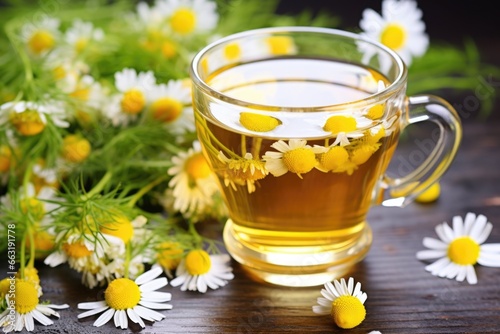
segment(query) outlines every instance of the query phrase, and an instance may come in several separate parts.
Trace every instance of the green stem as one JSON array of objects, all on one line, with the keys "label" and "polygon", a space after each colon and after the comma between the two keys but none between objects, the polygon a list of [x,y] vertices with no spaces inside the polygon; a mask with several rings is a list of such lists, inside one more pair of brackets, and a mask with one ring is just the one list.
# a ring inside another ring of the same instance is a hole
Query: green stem
[{"label": "green stem", "polygon": [[31,227],[28,231],[28,234],[30,242],[30,257],[28,265],[28,267],[34,267],[35,255],[35,251],[36,251],[35,247],[35,243],[33,230]]},{"label": "green stem", "polygon": [[202,238],[198,232],[195,227],[195,223],[190,220],[188,223],[189,223],[188,228],[188,230],[190,234],[193,238],[196,244],[196,246],[201,248],[202,240]]},{"label": "green stem", "polygon": [[26,254],[25,256],[26,242],[26,232],[25,232],[22,238],[20,252],[20,267],[19,271],[21,276],[21,280],[25,278],[25,266],[26,268],[25,262]]},{"label": "green stem", "polygon": [[90,191],[80,197],[84,201],[85,201],[89,199],[98,193],[102,191],[111,178],[113,174],[112,172],[108,171],[101,179],[98,183],[98,184],[93,187]]},{"label": "green stem", "polygon": [[131,198],[127,204],[128,207],[133,207],[140,198],[141,198],[153,188],[168,178],[168,175],[164,174],[143,187]]}]

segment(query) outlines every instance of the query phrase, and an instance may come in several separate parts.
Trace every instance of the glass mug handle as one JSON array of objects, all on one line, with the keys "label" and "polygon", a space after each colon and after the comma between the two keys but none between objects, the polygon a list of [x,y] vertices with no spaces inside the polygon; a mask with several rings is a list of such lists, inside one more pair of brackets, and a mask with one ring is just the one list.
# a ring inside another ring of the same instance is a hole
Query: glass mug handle
[{"label": "glass mug handle", "polygon": [[410,203],[421,193],[440,178],[448,168],[456,155],[462,136],[462,128],[460,119],[454,108],[446,101],[439,97],[431,95],[420,95],[418,96],[408,97],[406,101],[406,115],[403,115],[401,127],[402,132],[407,125],[428,121],[433,122],[438,126],[439,135],[434,147],[424,161],[412,171],[406,175],[398,178],[395,178],[384,175],[381,181],[379,196],[375,199],[376,204],[380,204],[384,206],[403,207]]}]

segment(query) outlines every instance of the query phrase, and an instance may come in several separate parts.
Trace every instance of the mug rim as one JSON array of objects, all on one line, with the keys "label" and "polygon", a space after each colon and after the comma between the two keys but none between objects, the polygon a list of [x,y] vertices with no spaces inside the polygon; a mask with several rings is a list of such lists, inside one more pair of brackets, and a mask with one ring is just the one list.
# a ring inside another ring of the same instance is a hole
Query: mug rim
[{"label": "mug rim", "polygon": [[370,95],[364,98],[336,104],[314,106],[310,108],[316,111],[329,111],[344,110],[347,108],[359,108],[378,103],[387,99],[391,96],[398,92],[405,83],[407,78],[407,66],[399,55],[393,50],[378,42],[359,34],[339,29],[319,27],[297,26],[284,26],[280,27],[273,27],[253,29],[231,34],[221,38],[207,45],[195,54],[191,62],[190,71],[191,79],[195,85],[205,93],[219,100],[222,100],[227,103],[253,109],[263,110],[274,109],[285,109],[288,111],[303,111],[305,107],[296,107],[282,106],[267,104],[260,104],[235,98],[225,94],[213,88],[206,82],[202,79],[198,70],[198,65],[205,54],[217,46],[239,39],[258,34],[266,35],[280,33],[294,32],[303,33],[315,33],[329,35],[334,35],[348,38],[370,44],[377,48],[382,50],[391,56],[397,65],[399,70],[398,75],[389,85],[379,92]]}]

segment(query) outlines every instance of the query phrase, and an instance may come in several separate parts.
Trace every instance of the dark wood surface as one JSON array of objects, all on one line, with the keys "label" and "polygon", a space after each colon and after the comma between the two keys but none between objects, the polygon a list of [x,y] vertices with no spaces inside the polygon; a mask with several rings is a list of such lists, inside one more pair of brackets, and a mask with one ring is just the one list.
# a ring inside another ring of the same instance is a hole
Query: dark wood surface
[{"label": "dark wood surface", "polygon": [[50,269],[42,263],[38,263],[45,298],[54,303],[68,303],[71,307],[60,312],[62,318],[49,327],[36,326],[35,333],[125,333],[140,332],[144,334],[164,333],[367,333],[372,330],[380,330],[383,334],[392,333],[500,333],[500,268],[475,267],[479,283],[475,285],[434,277],[424,270],[425,263],[416,259],[416,252],[423,249],[422,240],[426,236],[435,237],[434,227],[444,221],[450,222],[454,215],[464,215],[469,211],[486,215],[495,227],[486,243],[500,243],[500,121],[478,121],[465,122],[463,142],[454,163],[442,180],[442,195],[436,203],[425,205],[414,203],[402,209],[374,207],[368,217],[375,237],[369,255],[349,274],[362,283],[362,290],[369,294],[366,303],[367,317],[361,325],[351,330],[342,330],[336,327],[328,316],[316,316],[311,309],[320,293],[320,287],[308,288],[286,288],[265,285],[251,281],[235,262],[233,266],[236,277],[226,287],[203,294],[187,292],[168,286],[161,290],[173,293],[173,310],[163,311],[167,318],[144,329],[119,330],[110,322],[100,328],[92,327],[95,316],[78,320],[77,302],[103,300],[103,289],[86,289],[80,283],[80,276],[65,266]]}]

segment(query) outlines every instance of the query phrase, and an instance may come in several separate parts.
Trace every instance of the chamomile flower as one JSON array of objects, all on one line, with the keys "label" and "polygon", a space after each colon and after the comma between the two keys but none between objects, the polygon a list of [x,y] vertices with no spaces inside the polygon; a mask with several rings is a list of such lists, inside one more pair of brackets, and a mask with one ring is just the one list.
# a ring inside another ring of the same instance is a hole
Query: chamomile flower
[{"label": "chamomile flower", "polygon": [[111,97],[109,105],[103,108],[104,116],[111,120],[113,126],[126,126],[132,121],[136,120],[138,116],[147,107],[147,94],[154,86],[156,80],[152,71],[137,73],[134,69],[126,68],[120,72],[115,73],[115,85],[119,93]]},{"label": "chamomile flower", "polygon": [[243,157],[230,159],[226,157],[222,151],[220,151],[218,156],[219,160],[225,164],[226,168],[224,171],[224,183],[226,187],[230,186],[235,190],[237,190],[236,185],[246,185],[248,193],[252,193],[256,190],[255,185],[256,181],[264,178],[270,172],[265,168],[265,164],[263,161],[254,159],[252,154],[248,152]]},{"label": "chamomile flower", "polygon": [[292,37],[286,36],[273,36],[265,38],[264,42],[268,50],[271,55],[289,55],[297,53],[297,47]]},{"label": "chamomile flower", "polygon": [[72,49],[78,54],[83,52],[87,47],[89,43],[96,41],[101,41],[104,37],[103,31],[99,28],[95,28],[91,22],[85,22],[79,19],[73,20],[73,25],[66,31],[65,36],[65,40]]},{"label": "chamomile flower", "polygon": [[168,284],[167,278],[163,277],[158,278],[162,272],[162,268],[156,267],[142,274],[134,280],[127,278],[119,278],[111,281],[104,293],[104,300],[96,302],[79,303],[78,308],[82,310],[89,310],[78,315],[79,319],[94,315],[103,312],[93,324],[96,327],[101,327],[113,318],[115,326],[124,329],[128,329],[128,319],[144,328],[146,327],[143,319],[149,321],[159,321],[166,317],[153,309],[162,310],[172,309],[172,305],[165,303],[171,300],[171,293],[156,291]]},{"label": "chamomile flower", "polygon": [[218,19],[216,4],[215,2],[208,0],[162,0],[157,3],[159,9],[168,19],[168,26],[173,33],[182,36],[188,36],[198,32],[204,33],[211,30],[216,26]]},{"label": "chamomile flower", "polygon": [[316,154],[323,153],[325,148],[312,147],[308,145],[306,140],[292,139],[287,143],[281,139],[270,146],[279,152],[271,151],[267,151],[262,158],[265,162],[265,168],[273,175],[277,177],[285,174],[290,171],[291,172],[302,178],[302,174],[307,173],[318,166],[318,161],[316,158]]},{"label": "chamomile flower", "polygon": [[110,259],[125,257],[125,247],[123,242],[120,238],[102,233],[101,238],[98,243],[92,233],[83,233],[76,228],[69,231],[65,231],[58,234],[56,238],[59,248],[45,258],[44,263],[52,268],[64,263],[68,263],[69,267],[82,274],[82,283],[90,288],[101,285],[110,280],[115,276],[114,267],[110,265]]},{"label": "chamomile flower", "polygon": [[331,133],[337,137],[332,145],[338,145],[345,146],[350,144],[349,139],[354,139],[363,137],[363,128],[365,128],[373,122],[365,118],[365,117],[353,115],[333,115],[328,118],[323,126],[323,130]]},{"label": "chamomile flower", "polygon": [[0,315],[0,327],[3,327],[3,332],[8,333],[14,331],[18,332],[23,330],[25,328],[29,333],[35,329],[35,324],[34,320],[45,326],[51,325],[55,322],[48,317],[51,316],[60,317],[59,313],[53,309],[64,309],[70,307],[67,304],[59,305],[40,303],[38,292],[35,286],[30,282],[24,280],[16,279],[15,284],[15,292],[13,300],[10,294],[6,294],[7,304],[10,305],[15,305],[15,315],[13,318],[11,314],[11,309],[7,308]]},{"label": "chamomile flower", "polygon": [[329,282],[325,283],[324,287],[321,291],[322,296],[317,299],[317,305],[312,307],[313,312],[319,314],[330,314],[336,325],[341,328],[348,329],[358,326],[365,318],[366,312],[364,305],[367,298],[367,294],[361,291],[361,285],[359,281],[354,287],[354,279],[350,277],[347,284],[343,278],[339,281],[334,279],[333,283]]},{"label": "chamomile flower", "polygon": [[172,158],[173,166],[168,170],[168,174],[173,176],[169,183],[169,187],[173,189],[173,195],[175,199],[173,206],[175,210],[185,213],[194,212],[212,204],[212,195],[217,192],[218,188],[215,177],[202,153],[200,143],[196,140],[191,148],[186,152],[181,152]]},{"label": "chamomile flower", "polygon": [[176,278],[169,283],[174,287],[181,286],[181,291],[198,291],[202,293],[206,292],[207,288],[216,289],[225,286],[234,276],[232,269],[228,264],[230,257],[226,254],[222,254],[210,255],[205,251],[201,249],[196,249],[189,252],[186,256],[180,263],[176,271]]},{"label": "chamomile flower", "polygon": [[[213,71],[224,66],[238,62],[249,61],[257,57],[263,57],[271,54],[267,44],[261,40],[255,40],[234,41],[225,44],[221,47],[216,49],[205,59],[206,63],[204,65],[207,71]],[[209,41],[214,42],[221,38],[221,36],[215,36]]]},{"label": "chamomile flower", "polygon": [[84,161],[89,155],[91,151],[91,145],[89,141],[81,135],[75,134],[70,134],[65,136],[63,140],[63,144],[61,152],[62,157],[67,161],[71,163],[80,163]]},{"label": "chamomile flower", "polygon": [[59,33],[60,20],[52,17],[45,16],[44,18],[38,21],[25,24],[21,29],[21,37],[30,53],[36,56],[43,56],[53,49],[56,45],[59,38],[60,32]]},{"label": "chamomile flower", "polygon": [[[366,9],[363,13],[363,17],[360,22],[360,26],[363,31],[362,35],[381,43],[392,49],[398,53],[408,66],[411,62],[413,57],[418,57],[423,55],[427,50],[429,43],[429,38],[425,33],[425,23],[421,20],[422,12],[417,6],[417,2],[413,0],[384,0],[382,3],[382,17],[372,9]],[[368,61],[376,52],[374,48],[359,47],[365,50],[364,59],[368,64]],[[381,68],[387,68],[387,64],[382,64]]]},{"label": "chamomile flower", "polygon": [[484,215],[477,215],[470,212],[466,214],[464,221],[460,216],[453,217],[453,227],[451,227],[445,222],[435,227],[436,233],[440,239],[426,237],[423,241],[423,245],[430,249],[417,252],[417,259],[422,260],[438,259],[435,262],[425,267],[425,270],[431,272],[432,275],[460,281],[467,280],[469,284],[477,284],[477,278],[473,265],[478,264],[490,267],[500,267],[500,243],[492,244],[483,244],[487,239],[491,232],[493,226]]},{"label": "chamomile flower", "polygon": [[149,94],[148,98],[151,102],[149,108],[151,115],[153,119],[162,123],[170,129],[172,133],[182,134],[188,131],[194,131],[194,116],[191,104],[191,90],[189,86],[185,84],[183,80],[171,80],[166,84],[160,84],[153,87]]},{"label": "chamomile flower", "polygon": [[45,128],[49,119],[57,127],[65,128],[69,126],[69,123],[65,120],[66,116],[64,110],[60,108],[60,105],[55,103],[41,104],[29,101],[21,101],[17,102],[8,102],[0,106],[0,123],[9,122],[16,129],[18,133],[24,136],[33,136],[42,132]]}]

